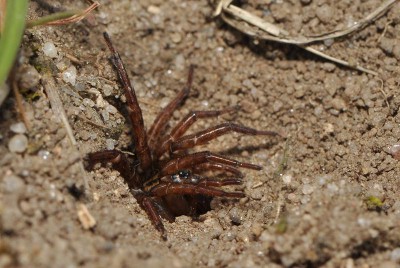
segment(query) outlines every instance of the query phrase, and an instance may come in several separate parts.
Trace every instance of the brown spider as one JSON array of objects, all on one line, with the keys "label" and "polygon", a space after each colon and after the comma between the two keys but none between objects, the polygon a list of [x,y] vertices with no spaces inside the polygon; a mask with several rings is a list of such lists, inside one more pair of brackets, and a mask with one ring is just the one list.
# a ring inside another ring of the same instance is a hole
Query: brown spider
[{"label": "brown spider", "polygon": [[[147,214],[157,230],[161,232],[163,239],[168,238],[161,217],[172,222],[178,215],[186,215],[195,216],[206,210],[212,197],[241,198],[245,196],[243,192],[228,192],[218,189],[225,186],[242,184],[243,175],[238,168],[261,170],[261,166],[241,162],[207,151],[188,153],[187,149],[206,143],[220,136],[230,132],[236,132],[251,135],[278,135],[274,131],[261,131],[228,122],[198,132],[190,135],[184,135],[187,130],[199,119],[218,116],[232,111],[233,109],[206,111],[192,111],[175,126],[168,135],[163,132],[174,111],[182,104],[189,93],[193,78],[193,66],[190,67],[186,85],[168,105],[160,112],[150,129],[146,131],[143,120],[142,112],[119,54],[115,49],[108,34],[104,33],[105,40],[112,54],[111,61],[116,69],[124,90],[128,107],[129,117],[132,124],[133,138],[135,149],[135,160],[134,164],[124,153],[117,150],[108,150],[88,154],[87,160],[90,168],[97,163],[112,163],[113,168],[119,171],[127,183],[137,201]],[[219,179],[205,177],[203,172],[213,171],[231,174],[232,176]]]}]

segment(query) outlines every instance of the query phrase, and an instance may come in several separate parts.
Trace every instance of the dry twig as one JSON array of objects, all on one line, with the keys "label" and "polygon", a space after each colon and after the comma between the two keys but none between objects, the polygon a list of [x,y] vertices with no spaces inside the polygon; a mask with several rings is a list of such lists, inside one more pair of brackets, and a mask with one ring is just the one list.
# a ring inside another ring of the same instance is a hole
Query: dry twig
[{"label": "dry twig", "polygon": [[316,42],[345,36],[355,31],[363,28],[372,21],[385,13],[397,0],[387,0],[380,6],[370,14],[363,19],[349,27],[344,29],[329,32],[313,36],[303,36],[291,37],[288,32],[271,23],[265,21],[261,18],[250,13],[238,7],[231,4],[233,0],[220,0],[214,13],[215,16],[220,16],[228,24],[240,31],[250,36],[261,39],[283,43],[296,45],[306,50],[330,61],[374,75],[378,75],[378,73],[374,71],[351,63],[328,55],[311,47],[310,44]]},{"label": "dry twig", "polygon": [[[60,118],[66,130],[69,139],[72,145],[76,149],[77,142],[75,138],[71,127],[68,121],[64,108],[57,90],[55,85],[54,78],[49,73],[45,73],[42,78],[42,82],[44,87],[51,106],[53,112],[56,117]],[[84,167],[82,157],[80,157],[79,165],[81,170],[83,181],[84,188],[85,192],[89,189],[88,181]]]}]

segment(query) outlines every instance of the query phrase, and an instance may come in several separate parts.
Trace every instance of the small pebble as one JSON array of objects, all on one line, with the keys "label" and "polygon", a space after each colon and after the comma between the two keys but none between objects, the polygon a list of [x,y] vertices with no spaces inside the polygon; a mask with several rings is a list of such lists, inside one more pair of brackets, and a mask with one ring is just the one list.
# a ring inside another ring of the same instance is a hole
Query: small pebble
[{"label": "small pebble", "polygon": [[38,152],[38,156],[45,160],[47,160],[50,156],[50,152],[46,150],[41,150]]},{"label": "small pebble", "polygon": [[84,99],[83,100],[83,104],[86,106],[90,107],[94,107],[95,105],[94,101],[90,100],[92,99],[86,98]]},{"label": "small pebble", "polygon": [[24,134],[26,131],[27,130],[24,123],[20,122],[16,123],[15,123],[10,126],[10,130],[15,133],[20,134]]},{"label": "small pebble", "polygon": [[286,174],[282,176],[282,179],[284,183],[285,184],[289,185],[291,182],[293,178],[294,177],[290,174]]},{"label": "small pebble", "polygon": [[75,66],[72,65],[64,71],[62,75],[63,79],[66,83],[69,83],[74,86],[76,84],[76,80],[77,70],[75,67]]},{"label": "small pebble", "polygon": [[57,63],[56,66],[58,69],[58,70],[63,71],[66,69],[67,69],[68,65],[67,67],[67,62],[65,61],[61,61]]},{"label": "small pebble", "polygon": [[183,54],[178,54],[175,58],[174,62],[177,69],[180,70],[184,70],[185,68],[186,63],[184,62],[186,62],[185,58]]},{"label": "small pebble", "polygon": [[171,40],[175,43],[180,43],[182,40],[182,38],[180,34],[178,33],[172,33],[171,36]]},{"label": "small pebble", "polygon": [[84,204],[80,204],[77,206],[77,210],[78,218],[82,225],[85,230],[92,228],[96,225],[96,221],[87,208]]},{"label": "small pebble", "polygon": [[229,213],[230,219],[234,224],[240,225],[243,219],[242,215],[240,214],[242,214],[240,210],[237,208],[235,207],[231,209]]},{"label": "small pebble", "polygon": [[381,49],[387,53],[391,54],[393,52],[394,44],[395,46],[395,41],[396,40],[384,37],[382,39],[381,37],[380,43],[379,45]]},{"label": "small pebble", "polygon": [[25,185],[23,180],[19,177],[15,175],[8,175],[3,178],[3,185],[5,192],[11,193],[20,192],[23,190]]},{"label": "small pebble", "polygon": [[327,23],[331,22],[332,18],[334,14],[334,11],[329,5],[325,4],[317,8],[316,13],[316,14],[320,21]]},{"label": "small pebble", "polygon": [[393,50],[392,52],[396,59],[399,60],[400,60],[400,43],[398,43],[394,45]]},{"label": "small pebble", "polygon": [[324,45],[328,47],[332,46],[333,42],[334,44],[334,39],[333,38],[329,38],[329,39],[324,40]]},{"label": "small pebble", "polygon": [[399,268],[399,267],[395,262],[389,261],[383,261],[381,262],[375,266],[373,267],[380,268]]},{"label": "small pebble", "polygon": [[332,72],[336,69],[336,65],[332,63],[327,63],[329,62],[325,63],[322,65],[322,67],[325,71]]},{"label": "small pebble", "polygon": [[148,6],[147,11],[152,14],[159,14],[161,11],[162,10],[158,7],[153,5],[149,5],[151,6]]},{"label": "small pebble", "polygon": [[111,114],[116,114],[118,112],[116,108],[115,107],[111,105],[107,105],[106,108],[107,111]]},{"label": "small pebble", "polygon": [[227,241],[231,241],[235,239],[236,237],[236,233],[228,232],[225,237]]},{"label": "small pebble", "polygon": [[400,160],[400,144],[395,144],[388,146],[388,150],[389,154],[391,154],[395,159]]},{"label": "small pebble", "polygon": [[283,103],[281,101],[277,100],[273,103],[272,107],[274,112],[278,112],[283,106]]},{"label": "small pebble", "polygon": [[47,56],[52,58],[56,58],[58,55],[57,49],[53,43],[51,42],[46,42],[43,46],[43,53]]},{"label": "small pebble", "polygon": [[399,248],[395,248],[391,253],[391,260],[397,262],[399,262],[400,260],[400,248],[398,247]]},{"label": "small pebble", "polygon": [[312,185],[306,184],[304,186],[303,184],[302,193],[306,195],[312,194],[311,193],[314,191],[314,187]]},{"label": "small pebble", "polygon": [[115,147],[115,141],[112,139],[106,139],[106,146],[107,150],[113,150]]},{"label": "small pebble", "polygon": [[288,200],[289,200],[294,203],[295,203],[299,202],[299,198],[296,194],[292,193],[291,193],[287,195]]},{"label": "small pebble", "polygon": [[112,95],[113,90],[112,86],[111,86],[107,84],[105,84],[102,89],[105,96],[107,97]]},{"label": "small pebble", "polygon": [[334,183],[329,183],[327,186],[328,191],[330,191],[332,193],[337,193],[335,192],[339,191],[339,187]]},{"label": "small pebble", "polygon": [[109,121],[109,115],[108,111],[104,110],[101,111],[102,118],[103,116],[104,121]]},{"label": "small pebble", "polygon": [[251,228],[251,231],[253,235],[257,238],[260,237],[261,233],[262,233],[263,229],[262,225],[258,223],[254,223]]},{"label": "small pebble", "polygon": [[22,134],[17,134],[11,138],[8,144],[8,149],[9,147],[10,152],[19,153],[23,153],[27,148],[28,144],[28,140],[26,136]]},{"label": "small pebble", "polygon": [[39,84],[41,76],[38,72],[33,66],[29,65],[24,65],[19,71],[24,74],[20,77],[19,85],[21,89],[30,89],[35,87]]}]

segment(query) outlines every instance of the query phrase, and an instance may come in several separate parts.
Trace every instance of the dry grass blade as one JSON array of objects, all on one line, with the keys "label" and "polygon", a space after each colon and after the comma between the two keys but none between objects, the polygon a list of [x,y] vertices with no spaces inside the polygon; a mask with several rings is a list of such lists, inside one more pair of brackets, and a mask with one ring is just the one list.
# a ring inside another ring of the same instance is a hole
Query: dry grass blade
[{"label": "dry grass blade", "polygon": [[380,6],[370,14],[360,21],[345,29],[316,35],[308,37],[304,36],[291,37],[288,32],[280,28],[275,25],[265,21],[259,17],[231,4],[233,0],[220,0],[214,13],[215,16],[220,16],[228,24],[240,31],[250,36],[261,39],[283,43],[296,45],[305,49],[308,51],[326,59],[345,66],[356,69],[360,71],[374,75],[378,75],[378,73],[372,70],[359,66],[355,66],[346,61],[330,56],[309,46],[310,43],[341,37],[349,34],[364,27],[372,21],[386,12],[397,0],[387,0]]},{"label": "dry grass blade", "polygon": [[72,11],[68,11],[52,14],[48,16],[43,17],[36,20],[30,21],[27,24],[27,28],[33,27],[36,26],[42,26],[61,25],[78,22],[85,18],[89,13],[99,6],[100,6],[100,3],[96,1],[97,2],[92,2],[92,3],[89,7],[84,10]]},{"label": "dry grass blade", "polygon": [[[57,90],[55,84],[53,77],[49,73],[45,73],[42,78],[42,82],[44,87],[51,106],[53,112],[56,117],[60,118],[66,130],[69,139],[72,145],[76,148],[77,143],[74,137],[72,129],[68,121],[64,108]],[[79,160],[79,165],[81,170],[85,192],[89,187],[87,178],[85,170],[83,164],[82,157],[80,162]]]},{"label": "dry grass blade", "polygon": [[99,2],[94,2],[86,9],[80,13],[72,16],[68,18],[57,20],[59,21],[50,22],[47,24],[45,25],[59,25],[77,22],[85,18],[89,13],[100,5]]},{"label": "dry grass blade", "polygon": [[11,86],[14,93],[17,105],[17,108],[22,120],[24,123],[27,130],[29,130],[31,129],[31,125],[29,121],[26,116],[25,108],[23,102],[23,97],[22,97],[16,81],[14,77],[12,79]]}]

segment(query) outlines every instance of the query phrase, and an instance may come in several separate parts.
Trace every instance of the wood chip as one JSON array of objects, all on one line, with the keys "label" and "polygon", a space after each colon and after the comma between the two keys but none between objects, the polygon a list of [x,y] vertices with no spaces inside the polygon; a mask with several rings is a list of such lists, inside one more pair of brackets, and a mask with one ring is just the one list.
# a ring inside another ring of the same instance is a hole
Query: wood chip
[{"label": "wood chip", "polygon": [[77,206],[77,210],[78,218],[82,225],[85,230],[91,229],[92,228],[96,225],[96,221],[92,215],[91,215],[86,206],[87,205],[82,204],[78,204]]}]

